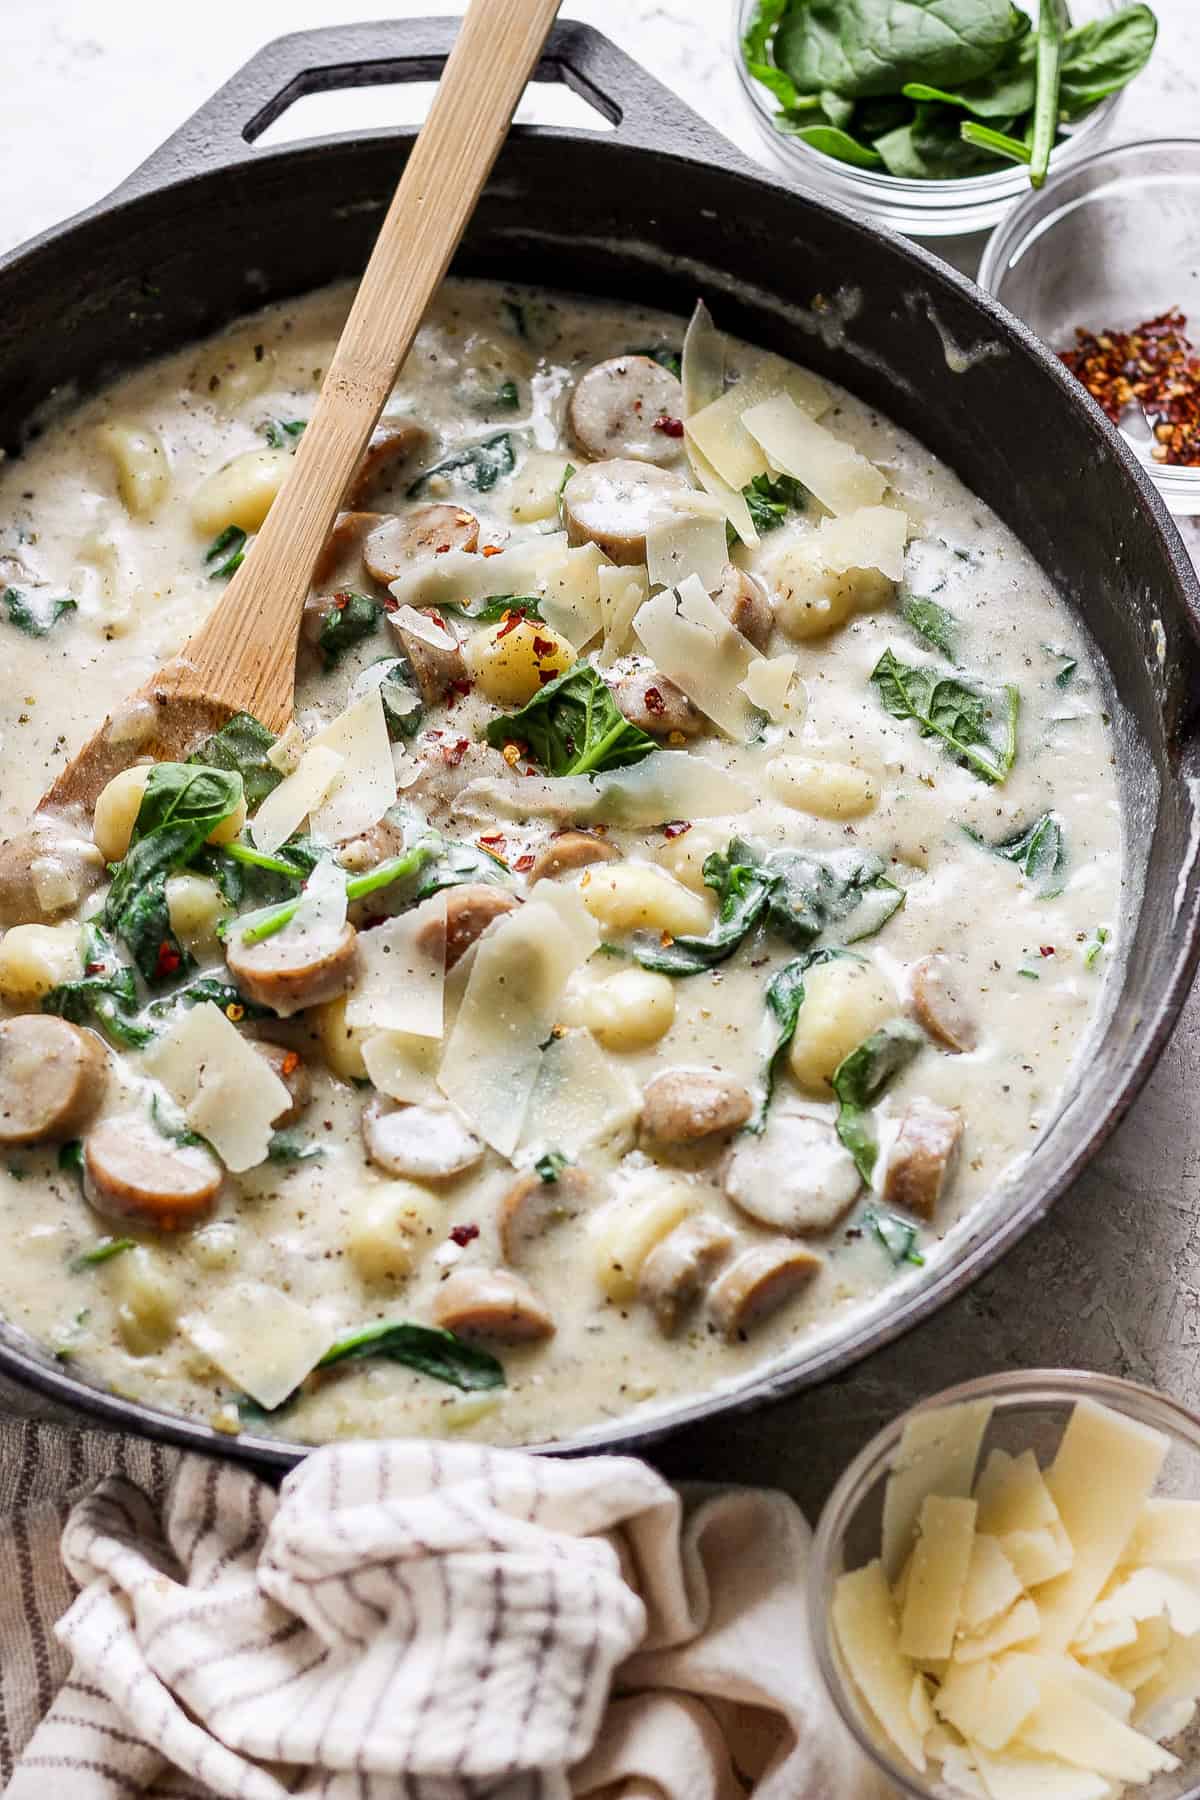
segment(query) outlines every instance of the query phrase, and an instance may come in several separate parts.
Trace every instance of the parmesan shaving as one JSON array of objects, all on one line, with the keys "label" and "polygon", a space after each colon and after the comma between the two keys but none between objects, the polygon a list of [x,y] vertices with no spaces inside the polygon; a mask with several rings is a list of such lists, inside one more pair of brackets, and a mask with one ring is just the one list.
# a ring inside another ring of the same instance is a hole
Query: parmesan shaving
[{"label": "parmesan shaving", "polygon": [[401,604],[391,616],[390,622],[395,629],[402,629],[437,651],[444,651],[457,642],[457,637],[450,626],[407,604]]},{"label": "parmesan shaving", "polygon": [[347,1002],[345,1017],[350,1028],[406,1033],[423,1038],[442,1038],[446,939],[446,894],[442,892],[358,936],[361,975]]},{"label": "parmesan shaving", "polygon": [[950,1657],[961,1612],[974,1541],[976,1508],[972,1500],[927,1495],[920,1514],[919,1534],[914,1550],[900,1632],[900,1650],[918,1662]]},{"label": "parmesan shaving", "polygon": [[721,396],[725,385],[725,345],[723,336],[717,329],[704,300],[697,300],[686,331],[681,353],[681,382],[683,394],[683,414],[685,421]]},{"label": "parmesan shaving", "polygon": [[725,514],[719,503],[709,495],[689,490],[680,493],[653,514],[646,536],[647,567],[651,586],[676,587],[688,578],[696,578],[707,593],[715,592],[723,581],[728,552]]},{"label": "parmesan shaving", "polygon": [[687,447],[693,473],[700,486],[721,505],[727,519],[743,543],[750,547],[757,546],[760,540],[745,496],[722,479],[701,452],[689,441]]},{"label": "parmesan shaving", "polygon": [[658,593],[641,608],[634,619],[634,630],[659,670],[679,686],[707,717],[734,739],[744,740],[753,718],[741,685],[759,653],[717,608],[697,578],[691,575],[674,591]]},{"label": "parmesan shaving", "polygon": [[890,506],[863,506],[841,516],[822,519],[818,528],[817,548],[824,567],[838,573],[854,569],[876,569],[893,581],[899,581],[903,574],[904,556],[908,535],[908,521],[905,514]]},{"label": "parmesan shaving", "polygon": [[604,565],[598,571],[598,599],[602,624],[603,638],[598,660],[602,667],[610,666],[625,650],[632,626],[634,616],[649,595],[649,577],[645,566],[628,566]]},{"label": "parmesan shaving", "polygon": [[415,565],[390,584],[390,592],[402,607],[420,608],[465,603],[511,594],[524,594],[540,591],[546,569],[559,559],[566,548],[565,532],[532,537],[491,555],[454,550]]},{"label": "parmesan shaving", "polygon": [[788,716],[797,724],[803,716],[803,690],[795,686],[798,658],[793,654],[785,654],[771,658],[762,657],[751,663],[739,687],[753,706],[778,723]]},{"label": "parmesan shaving", "polygon": [[439,1100],[436,1078],[441,1055],[441,1044],[434,1036],[418,1036],[406,1031],[384,1031],[375,1033],[363,1042],[362,1055],[367,1074],[376,1088],[393,1099],[410,1103],[422,1103]]},{"label": "parmesan shaving", "polygon": [[1200,1562],[1200,1502],[1168,1498],[1148,1500],[1121,1558],[1122,1563]]},{"label": "parmesan shaving", "polygon": [[549,1149],[558,1149],[571,1158],[596,1145],[630,1134],[640,1112],[640,1090],[628,1072],[613,1058],[602,1051],[588,1030],[569,1030],[549,1044],[543,1056],[524,1125],[520,1146],[521,1157],[534,1157]]},{"label": "parmesan shaving", "polygon": [[227,1376],[235,1388],[242,1390],[267,1411],[276,1408],[294,1392],[328,1348],[332,1331],[312,1310],[264,1283],[244,1280],[221,1289],[205,1303],[203,1311],[184,1316],[180,1327],[193,1344]]},{"label": "parmesan shaving", "polygon": [[910,1706],[913,1672],[900,1650],[896,1622],[882,1566],[876,1561],[839,1579],[833,1597],[834,1623],[840,1646],[855,1683],[889,1738],[918,1772],[925,1770],[926,1760],[920,1736],[912,1721]]},{"label": "parmesan shaving", "polygon": [[181,1108],[190,1127],[206,1139],[231,1172],[242,1172],[266,1160],[274,1120],[292,1104],[290,1092],[263,1057],[213,1002],[205,1001],[184,1012],[168,1032],[146,1052],[146,1066]]},{"label": "parmesan shaving", "polygon": [[312,748],[325,748],[342,758],[336,780],[321,803],[309,815],[313,833],[333,843],[358,835],[373,827],[395,801],[397,792],[396,775],[380,691],[377,687],[352,704],[312,739]]},{"label": "parmesan shaving", "polygon": [[559,553],[558,557],[547,560],[539,589],[542,614],[547,624],[581,652],[602,631],[604,619],[600,595],[600,576],[610,562],[597,545],[591,543]]},{"label": "parmesan shaving", "polygon": [[631,767],[596,776],[530,777],[519,781],[488,777],[471,782],[459,793],[452,808],[457,817],[478,822],[493,822],[497,817],[517,822],[540,818],[583,823],[602,823],[637,828],[680,818],[695,820],[741,814],[753,803],[752,791],[734,775],[698,755],[683,751],[658,751]]},{"label": "parmesan shaving", "polygon": [[886,479],[866,458],[819,424],[786,394],[780,394],[745,413],[742,423],[774,467],[802,482],[831,512],[839,515],[878,505],[887,487]]},{"label": "parmesan shaving", "polygon": [[[301,892],[293,917],[274,936],[276,943],[294,945],[302,943],[314,947],[333,948],[341,937],[347,918],[346,873],[331,857],[316,863]],[[278,908],[273,904],[238,916],[237,930],[243,933],[274,913]]]},{"label": "parmesan shaving", "polygon": [[883,1520],[883,1563],[890,1580],[896,1577],[913,1544],[917,1521],[926,1496],[934,1493],[946,1497],[966,1498],[970,1495],[979,1449],[992,1412],[991,1402],[974,1402],[917,1413],[905,1425],[885,1493]]},{"label": "parmesan shaving", "polygon": [[778,399],[814,420],[827,410],[830,397],[822,382],[781,359],[767,354],[743,379],[685,421],[686,437],[722,481],[739,493],[757,476],[768,472],[767,454],[749,428],[747,415]]},{"label": "parmesan shaving", "polygon": [[264,799],[250,822],[249,831],[254,846],[264,854],[274,854],[299,828],[306,818],[322,805],[342,770],[345,758],[331,747],[315,744],[304,751],[293,771]]}]

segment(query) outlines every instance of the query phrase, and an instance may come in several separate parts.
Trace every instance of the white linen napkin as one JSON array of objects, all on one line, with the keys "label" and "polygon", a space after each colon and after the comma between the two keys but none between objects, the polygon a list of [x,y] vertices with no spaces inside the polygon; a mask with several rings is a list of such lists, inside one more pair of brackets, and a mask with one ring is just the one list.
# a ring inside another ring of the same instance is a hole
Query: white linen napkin
[{"label": "white linen napkin", "polygon": [[[214,1795],[253,1800],[322,1795],[337,1800],[561,1800],[867,1800],[886,1791],[852,1747],[821,1691],[806,1632],[803,1595],[809,1533],[794,1503],[779,1493],[732,1489],[680,1495],[648,1467],[627,1457],[557,1461],[472,1446],[418,1442],[342,1444],[315,1452],[275,1490],[243,1469],[125,1441],[30,1424],[0,1428],[0,1506],[9,1508],[0,1542],[0,1770],[8,1800],[191,1800]],[[120,1467],[75,1501],[57,1547],[71,1492],[117,1452]]]}]

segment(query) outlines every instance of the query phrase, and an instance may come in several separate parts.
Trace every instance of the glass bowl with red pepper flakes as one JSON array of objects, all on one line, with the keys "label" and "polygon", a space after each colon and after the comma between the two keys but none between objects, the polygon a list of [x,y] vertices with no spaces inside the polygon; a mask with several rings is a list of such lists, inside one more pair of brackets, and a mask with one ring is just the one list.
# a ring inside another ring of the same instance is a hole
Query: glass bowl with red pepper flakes
[{"label": "glass bowl with red pepper flakes", "polygon": [[1072,166],[1015,209],[990,238],[979,272],[979,283],[1026,322],[1054,350],[1113,421],[1151,475],[1171,512],[1179,516],[1200,515],[1200,139],[1171,139],[1125,145],[1097,153]]}]

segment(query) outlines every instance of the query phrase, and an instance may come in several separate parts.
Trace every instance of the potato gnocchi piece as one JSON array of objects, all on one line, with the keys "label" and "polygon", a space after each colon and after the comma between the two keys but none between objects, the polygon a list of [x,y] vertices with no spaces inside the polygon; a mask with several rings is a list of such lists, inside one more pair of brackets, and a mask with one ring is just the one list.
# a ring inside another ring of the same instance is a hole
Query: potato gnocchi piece
[{"label": "potato gnocchi piece", "polygon": [[57,925],[33,923],[13,926],[0,938],[0,996],[8,1005],[18,1008],[34,1005],[55,986],[78,978],[82,972],[79,925],[72,923]]},{"label": "potato gnocchi piece", "polygon": [[179,941],[191,952],[214,948],[218,943],[218,924],[228,911],[228,906],[215,882],[204,876],[190,873],[171,876],[166,882],[165,895],[171,930]]},{"label": "potato gnocchi piece", "polygon": [[633,967],[585,987],[572,1007],[567,1023],[585,1026],[607,1051],[618,1054],[646,1048],[660,1039],[670,1028],[674,1020],[676,1007],[676,986],[666,975]]},{"label": "potato gnocchi piece", "polygon": [[[153,764],[144,763],[122,770],[107,783],[97,799],[93,815],[93,839],[106,862],[118,862],[127,854]],[[233,812],[215,827],[205,841],[218,846],[233,841],[240,833],[248,815],[243,798]]]},{"label": "potato gnocchi piece", "polygon": [[190,508],[192,521],[197,531],[207,537],[234,525],[247,532],[255,532],[261,527],[292,463],[291,453],[283,449],[263,449],[244,452],[209,476],[193,494]]},{"label": "potato gnocchi piece", "polygon": [[774,758],[767,766],[766,778],[772,794],[787,806],[827,819],[854,819],[862,817],[874,810],[880,798],[880,783],[869,770],[842,762],[803,755],[785,755]]},{"label": "potato gnocchi piece", "polygon": [[579,888],[586,908],[604,929],[618,933],[642,929],[665,931],[673,936],[707,932],[713,915],[710,907],[703,899],[654,865],[633,861],[585,870]]},{"label": "potato gnocchi piece", "polygon": [[412,1272],[420,1253],[443,1227],[446,1202],[415,1182],[403,1179],[371,1185],[353,1195],[345,1238],[345,1250],[358,1275],[366,1282],[375,1284],[404,1279]]},{"label": "potato gnocchi piece", "polygon": [[634,1299],[642,1266],[654,1247],[680,1224],[698,1205],[702,1192],[691,1183],[658,1170],[631,1184],[631,1191],[605,1206],[589,1219],[588,1232],[596,1279],[608,1299],[618,1304]]},{"label": "potato gnocchi piece", "polygon": [[789,1070],[803,1091],[829,1099],[831,1077],[844,1057],[883,1023],[901,1009],[894,986],[876,965],[849,957],[839,957],[810,969],[805,977],[805,995],[788,1055]]},{"label": "potato gnocchi piece", "polygon": [[655,852],[655,861],[677,880],[699,895],[708,896],[712,893],[704,881],[703,866],[709,856],[727,846],[730,834],[726,826],[696,824],[675,837],[667,839]]},{"label": "potato gnocchi piece", "polygon": [[763,572],[774,598],[776,620],[788,637],[801,641],[827,635],[845,625],[853,615],[885,605],[893,599],[896,585],[876,569],[831,570],[825,563],[816,536],[803,538],[779,551],[769,562]]},{"label": "potato gnocchi piece", "polygon": [[356,1027],[350,1026],[345,1017],[349,994],[341,994],[310,1009],[307,1018],[314,1028],[327,1064],[334,1075],[346,1082],[365,1081],[370,1077],[363,1056],[364,1045],[378,1029],[371,1025]]},{"label": "potato gnocchi piece", "polygon": [[162,1256],[147,1246],[139,1244],[113,1258],[109,1265],[108,1287],[116,1306],[118,1331],[125,1348],[135,1357],[145,1357],[160,1351],[175,1333],[180,1306],[180,1289]]},{"label": "potato gnocchi piece", "polygon": [[138,519],[151,517],[165,502],[171,490],[171,472],[166,450],[159,436],[153,429],[137,422],[115,419],[98,428],[97,437],[113,460],[120,497],[128,512]]},{"label": "potato gnocchi piece", "polygon": [[511,516],[515,523],[529,524],[557,518],[559,509],[559,495],[570,460],[564,453],[532,451],[526,454],[511,483],[509,494]]},{"label": "potato gnocchi piece", "polygon": [[469,671],[486,697],[501,706],[520,706],[533,697],[546,682],[575,664],[577,654],[571,644],[546,624],[524,617],[514,623],[511,617],[494,626],[477,631],[464,648]]}]

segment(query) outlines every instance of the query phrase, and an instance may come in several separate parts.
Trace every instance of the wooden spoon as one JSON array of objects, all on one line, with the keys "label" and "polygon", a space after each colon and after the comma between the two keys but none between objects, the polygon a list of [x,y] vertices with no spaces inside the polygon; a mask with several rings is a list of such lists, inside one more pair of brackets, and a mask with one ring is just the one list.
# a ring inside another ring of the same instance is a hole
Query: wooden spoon
[{"label": "wooden spoon", "polygon": [[41,802],[42,808],[90,810],[106,782],[137,755],[177,760],[236,713],[247,711],[276,733],[292,718],[298,633],[311,578],[341,502],[413,340],[464,232],[558,10],[560,0],[472,0],[423,127],[406,164],[292,466],[249,553],[220,601],[182,651],[120,705],[53,783]]}]

